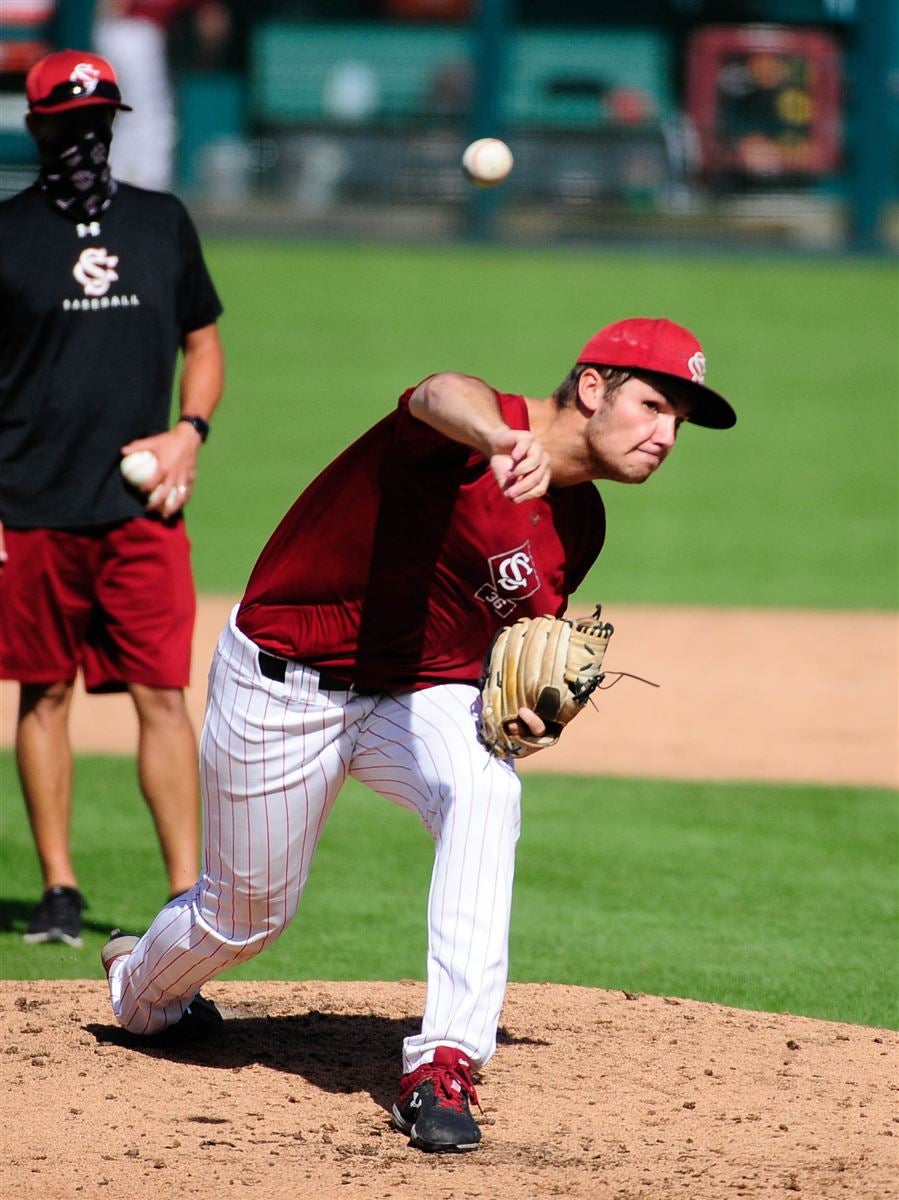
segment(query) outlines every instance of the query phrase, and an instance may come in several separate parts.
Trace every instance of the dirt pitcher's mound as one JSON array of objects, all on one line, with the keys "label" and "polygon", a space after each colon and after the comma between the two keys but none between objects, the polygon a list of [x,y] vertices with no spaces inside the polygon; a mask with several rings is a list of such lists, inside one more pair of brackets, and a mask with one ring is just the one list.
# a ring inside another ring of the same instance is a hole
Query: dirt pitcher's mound
[{"label": "dirt pitcher's mound", "polygon": [[511,985],[504,1010],[500,1046],[479,1083],[484,1143],[473,1155],[429,1156],[416,1151],[389,1124],[401,1039],[417,1028],[424,993],[421,983],[214,983],[207,989],[229,1018],[221,1041],[192,1051],[143,1047],[114,1027],[104,985],[87,981],[0,982],[0,1012],[7,1039],[2,1064],[2,1193],[18,1200],[157,1200],[182,1196],[405,1200],[476,1197],[500,1200],[552,1196],[616,1200],[681,1196],[688,1200],[801,1195],[818,1200],[884,1200],[897,1195],[896,1034],[877,1029],[730,1009],[688,1001],[551,985]]}]

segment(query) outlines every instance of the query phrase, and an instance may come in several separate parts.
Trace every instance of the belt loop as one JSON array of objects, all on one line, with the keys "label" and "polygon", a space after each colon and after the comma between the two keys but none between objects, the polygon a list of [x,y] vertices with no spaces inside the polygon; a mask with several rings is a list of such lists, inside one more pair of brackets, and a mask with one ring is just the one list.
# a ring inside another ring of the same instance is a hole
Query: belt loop
[{"label": "belt loop", "polygon": [[278,657],[260,649],[258,653],[258,664],[260,672],[263,676],[275,682],[284,683],[286,679],[287,660]]}]

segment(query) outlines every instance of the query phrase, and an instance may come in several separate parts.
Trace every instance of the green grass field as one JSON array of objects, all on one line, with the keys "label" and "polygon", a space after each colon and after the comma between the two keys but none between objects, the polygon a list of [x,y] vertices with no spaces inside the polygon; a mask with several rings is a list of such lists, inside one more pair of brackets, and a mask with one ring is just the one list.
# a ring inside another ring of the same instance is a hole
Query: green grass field
[{"label": "green grass field", "polygon": [[[527,780],[513,917],[512,978],[518,981],[551,981],[689,997],[764,1011],[779,1011],[888,1027],[897,1026],[895,797],[876,790],[671,783],[532,776]],[[322,840],[300,915],[273,948],[227,977],[250,979],[374,979],[423,978],[426,933],[425,907],[431,859],[431,839],[412,816],[351,782],[340,798]],[[4,806],[0,863],[0,973],[7,978],[103,978],[97,952],[113,924],[141,931],[164,900],[165,883],[150,822],[137,793],[132,765],[125,759],[86,760],[80,765],[73,843],[88,900],[84,947],[25,946],[20,938],[39,884],[24,813],[18,803]],[[0,755],[0,784],[5,795],[16,791],[10,754]]]},{"label": "green grass field", "polygon": [[228,389],[204,455],[190,518],[199,586],[209,591],[239,591],[263,543],[297,493],[338,450],[391,408],[401,390],[435,369],[458,369],[482,375],[505,390],[547,395],[566,373],[584,342],[598,327],[628,314],[667,315],[697,330],[707,350],[710,384],[731,397],[741,420],[727,433],[688,427],[665,469],[644,488],[602,487],[610,515],[607,548],[583,587],[585,595],[611,601],[886,608],[897,605],[896,477],[899,424],[899,292],[894,264],[856,260],[818,261],[671,257],[598,251],[378,248],[255,242],[212,242],[207,253],[227,310],[221,327],[229,358]]},{"label": "green grass field", "polygon": [[[884,262],[671,256],[586,250],[429,249],[211,240],[207,256],[227,310],[221,327],[228,357],[228,389],[203,456],[190,518],[198,585],[204,591],[239,593],[263,543],[297,493],[338,450],[392,407],[400,391],[434,369],[459,369],[482,375],[503,389],[546,395],[566,373],[584,341],[600,326],[627,315],[667,315],[696,329],[706,346],[710,384],[731,397],[741,420],[728,434],[687,427],[666,469],[645,488],[603,487],[610,529],[606,549],[581,590],[585,600],[894,610],[899,602],[895,496],[899,382],[896,265]],[[891,793],[860,790],[532,778],[528,778],[513,931],[513,977],[625,988],[873,1024],[896,1024],[896,803]],[[240,974],[260,978],[421,978],[430,842],[411,817],[350,786],[327,829],[301,916],[280,942]],[[20,934],[40,886],[10,754],[0,755],[0,976],[99,977],[96,950],[113,923],[141,929],[165,897],[160,859],[129,760],[79,761],[73,845],[90,905],[84,950],[22,946]]]}]

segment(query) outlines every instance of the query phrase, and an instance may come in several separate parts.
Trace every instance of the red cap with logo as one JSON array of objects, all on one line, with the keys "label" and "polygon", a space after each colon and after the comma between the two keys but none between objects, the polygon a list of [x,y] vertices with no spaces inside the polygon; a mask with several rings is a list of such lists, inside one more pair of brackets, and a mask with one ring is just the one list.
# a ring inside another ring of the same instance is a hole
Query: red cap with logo
[{"label": "red cap with logo", "polygon": [[123,102],[113,67],[105,58],[88,51],[63,50],[49,54],[33,65],[26,78],[26,95],[30,111],[45,114],[55,114],[82,107],[104,105],[132,112],[131,107]]},{"label": "red cap with logo", "polygon": [[689,420],[693,423],[712,428],[725,429],[736,425],[736,415],[727,400],[704,385],[706,362],[700,343],[689,330],[665,318],[628,318],[598,331],[587,343],[577,358],[577,363],[618,367],[649,372],[679,381],[677,389],[692,405]]}]

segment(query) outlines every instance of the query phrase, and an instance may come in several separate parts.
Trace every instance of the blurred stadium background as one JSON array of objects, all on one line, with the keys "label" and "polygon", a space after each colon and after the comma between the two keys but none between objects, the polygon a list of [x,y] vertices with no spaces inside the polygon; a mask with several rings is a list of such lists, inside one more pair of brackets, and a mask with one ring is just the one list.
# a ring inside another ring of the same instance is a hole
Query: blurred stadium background
[{"label": "blurred stadium background", "polygon": [[[519,244],[633,240],[889,253],[899,250],[899,3],[890,0],[579,0],[216,0],[227,13],[227,33],[211,50],[186,10],[170,31],[170,63],[178,110],[177,190],[205,233],[258,232],[419,240],[488,239]],[[93,0],[2,0],[0,7],[0,195],[10,194],[34,178],[33,149],[22,128],[24,75],[33,61],[52,48],[92,46]],[[504,136],[515,152],[516,169],[506,186],[488,193],[467,187],[458,166],[465,143],[484,134]]]}]

